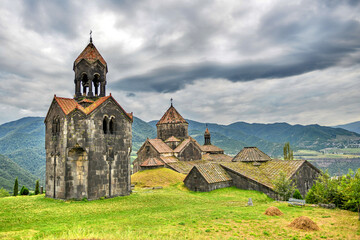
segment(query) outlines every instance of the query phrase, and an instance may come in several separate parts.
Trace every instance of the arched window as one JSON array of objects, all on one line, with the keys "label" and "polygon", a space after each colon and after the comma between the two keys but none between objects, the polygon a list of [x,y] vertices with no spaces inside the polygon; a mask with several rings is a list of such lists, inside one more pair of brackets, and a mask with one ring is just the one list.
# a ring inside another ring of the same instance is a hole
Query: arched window
[{"label": "arched window", "polygon": [[107,134],[108,132],[108,117],[105,116],[103,120],[103,130],[104,134]]},{"label": "arched window", "polygon": [[113,116],[110,120],[109,125],[109,130],[110,134],[114,134],[115,132],[115,119]]},{"label": "arched window", "polygon": [[89,80],[86,73],[83,73],[81,79],[82,84],[83,88],[83,95],[86,95],[87,91],[87,89],[89,86]]}]

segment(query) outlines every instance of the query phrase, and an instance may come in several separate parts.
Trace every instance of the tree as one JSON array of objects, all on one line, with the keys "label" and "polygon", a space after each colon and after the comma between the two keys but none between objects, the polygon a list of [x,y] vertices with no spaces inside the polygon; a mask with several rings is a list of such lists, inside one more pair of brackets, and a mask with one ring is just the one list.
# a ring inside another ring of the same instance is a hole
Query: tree
[{"label": "tree", "polygon": [[5,197],[6,197],[10,196],[9,191],[8,193],[5,189],[1,188],[0,191],[0,198]]},{"label": "tree", "polygon": [[35,195],[39,194],[40,190],[39,192],[39,180],[36,181],[35,191]]},{"label": "tree", "polygon": [[13,195],[16,196],[18,195],[18,178],[15,179],[14,188]]},{"label": "tree", "polygon": [[295,189],[295,185],[293,181],[293,180],[287,178],[286,174],[285,173],[281,171],[279,174],[279,175],[273,182],[274,187],[274,191],[280,196],[282,200],[287,201],[292,195]]},{"label": "tree", "polygon": [[285,144],[283,149],[284,155],[284,160],[293,160],[293,151],[290,147],[290,143],[288,142],[286,143]]},{"label": "tree", "polygon": [[302,201],[303,198],[299,190],[297,189],[296,188],[293,194],[293,198],[297,199],[301,199]]},{"label": "tree", "polygon": [[[360,221],[360,167],[352,177],[350,172],[347,176],[348,184],[344,184],[344,193],[346,197],[348,200],[348,204],[355,204],[356,206],[359,218],[358,220]],[[350,175],[350,179],[349,177]]]}]

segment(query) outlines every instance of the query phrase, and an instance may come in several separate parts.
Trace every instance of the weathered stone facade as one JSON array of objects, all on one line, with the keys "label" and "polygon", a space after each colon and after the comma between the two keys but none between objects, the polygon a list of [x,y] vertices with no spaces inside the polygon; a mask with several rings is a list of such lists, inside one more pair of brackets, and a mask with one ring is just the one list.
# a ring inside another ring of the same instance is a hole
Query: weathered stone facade
[{"label": "weathered stone facade", "polygon": [[[132,139],[132,115],[125,112],[112,96],[105,96],[105,75],[107,71],[106,63],[91,42],[74,63],[75,77],[75,99],[54,97],[45,120],[46,132],[45,138],[46,158],[46,196],[51,198],[68,199],[97,199],[104,196],[109,197],[127,195],[131,193],[130,172],[130,158]],[[96,88],[96,83],[89,77],[84,77],[86,73],[100,81],[101,91],[93,93]],[[80,94],[81,83],[83,86],[83,95]],[[78,60],[80,67],[75,66]],[[88,55],[83,53],[88,51]],[[80,75],[79,71],[83,71]]]},{"label": "weathered stone facade", "polygon": [[[278,198],[277,194],[274,190],[273,180],[283,171],[287,178],[292,180],[304,198],[308,191],[312,186],[319,175],[320,171],[310,163],[304,160],[291,160],[287,161],[277,160],[273,160],[264,153],[255,147],[246,147],[231,162],[213,163],[211,164],[218,166],[217,171],[212,171],[207,164],[199,164],[194,166],[184,180],[184,185],[193,191],[210,191],[219,188],[231,186],[246,190],[253,190],[262,192],[272,198]],[[219,168],[226,172],[226,176]]]},{"label": "weathered stone facade", "polygon": [[194,191],[207,192],[222,188],[228,187],[232,186],[232,181],[230,180],[226,181],[222,181],[212,182],[210,184],[198,170],[196,167],[192,168],[192,169],[184,180],[185,187],[186,186],[187,186],[189,190]]}]

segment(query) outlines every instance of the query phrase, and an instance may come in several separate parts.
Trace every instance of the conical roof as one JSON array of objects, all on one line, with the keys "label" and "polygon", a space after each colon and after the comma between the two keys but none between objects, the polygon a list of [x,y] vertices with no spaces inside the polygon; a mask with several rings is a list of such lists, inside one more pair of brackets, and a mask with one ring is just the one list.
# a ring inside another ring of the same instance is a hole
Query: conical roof
[{"label": "conical roof", "polygon": [[205,133],[205,135],[210,135],[210,132],[208,128],[206,128]]},{"label": "conical roof", "polygon": [[87,46],[80,54],[76,59],[74,63],[74,67],[83,59],[89,62],[89,63],[93,63],[97,61],[98,60],[107,68],[107,63],[96,48],[94,44],[91,41]]},{"label": "conical roof", "polygon": [[270,161],[271,159],[270,157],[256,147],[244,147],[233,159],[232,161],[235,162],[257,162]]},{"label": "conical roof", "polygon": [[176,123],[187,123],[185,119],[181,116],[175,108],[171,105],[170,108],[169,108],[158,122],[157,125],[159,124]]}]

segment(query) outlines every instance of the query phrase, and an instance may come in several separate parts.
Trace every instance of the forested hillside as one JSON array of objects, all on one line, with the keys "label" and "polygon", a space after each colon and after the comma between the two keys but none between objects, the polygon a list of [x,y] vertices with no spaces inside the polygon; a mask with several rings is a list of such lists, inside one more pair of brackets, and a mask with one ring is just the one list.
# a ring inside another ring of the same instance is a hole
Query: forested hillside
[{"label": "forested hillside", "polygon": [[[208,127],[211,133],[211,139],[212,143],[224,149],[227,154],[232,155],[236,155],[244,146],[255,146],[274,158],[282,155],[284,142],[290,142],[293,149],[309,149],[318,150],[327,147],[342,147],[348,143],[359,141],[360,135],[343,129],[326,127],[315,125],[304,126],[300,125],[290,125],[286,123],[264,124],[251,124],[243,122],[239,122],[228,125],[224,125],[209,123]],[[0,125],[0,153],[11,160],[3,161],[3,165],[1,166],[2,174],[12,184],[16,176],[14,168],[19,168],[19,175],[30,175],[26,181],[32,182],[35,178],[39,178],[43,184],[45,173],[45,160],[44,137],[45,131],[44,118],[40,117],[28,117]],[[132,161],[136,156],[136,152],[147,138],[156,138],[156,121],[152,121],[148,123],[138,118],[134,117],[133,128],[132,132],[133,136]],[[189,134],[201,144],[203,144],[203,136],[206,124],[190,120],[186,120],[189,122]],[[3,179],[0,183],[0,187],[9,186]],[[5,167],[10,164],[12,167]]]}]

